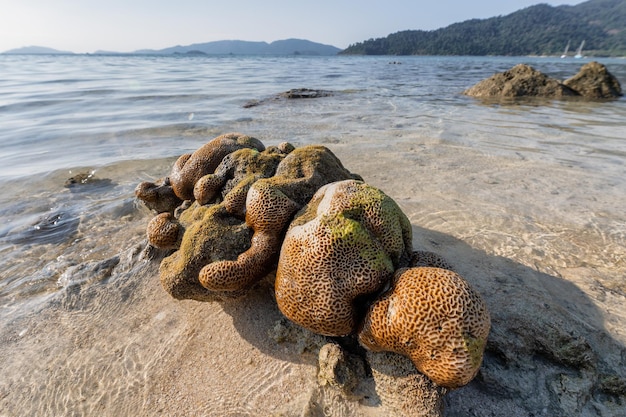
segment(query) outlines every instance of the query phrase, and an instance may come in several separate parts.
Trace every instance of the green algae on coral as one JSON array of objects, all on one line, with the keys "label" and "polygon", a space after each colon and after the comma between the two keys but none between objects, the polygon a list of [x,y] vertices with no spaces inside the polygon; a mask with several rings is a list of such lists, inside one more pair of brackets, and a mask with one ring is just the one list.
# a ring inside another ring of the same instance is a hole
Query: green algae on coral
[{"label": "green algae on coral", "polygon": [[162,285],[175,299],[193,299],[199,301],[214,301],[220,299],[219,295],[212,292],[201,286],[198,280],[198,274],[204,265],[221,260],[231,260],[234,256],[249,249],[252,231],[242,220],[229,216],[222,205],[201,206],[196,203],[182,213],[179,220],[185,231],[179,250],[162,260],[160,268],[160,277]]},{"label": "green algae on coral", "polygon": [[485,349],[486,343],[486,339],[476,338],[470,335],[471,334],[463,333],[463,339],[465,348],[469,354],[471,366],[477,368],[479,367],[482,361],[483,353]]},{"label": "green algae on coral", "polygon": [[330,245],[337,250],[347,251],[358,254],[357,259],[361,262],[366,262],[367,266],[363,269],[371,270],[386,271],[391,275],[394,270],[394,265],[390,257],[386,252],[384,247],[377,241],[375,236],[360,222],[344,215],[342,212],[333,216],[323,215],[320,219],[320,225],[329,229]]}]

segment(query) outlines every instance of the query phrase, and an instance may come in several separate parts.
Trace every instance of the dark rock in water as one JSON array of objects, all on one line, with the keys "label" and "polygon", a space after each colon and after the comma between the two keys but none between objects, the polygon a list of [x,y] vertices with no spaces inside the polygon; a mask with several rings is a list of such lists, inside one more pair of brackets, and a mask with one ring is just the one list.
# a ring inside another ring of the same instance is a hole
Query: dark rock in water
[{"label": "dark rock in water", "polygon": [[69,178],[65,182],[64,187],[70,189],[70,191],[77,191],[79,188],[83,190],[82,186],[87,186],[85,185],[102,187],[111,185],[114,183],[109,179],[103,179],[95,177],[94,172],[83,172]]},{"label": "dark rock in water", "polygon": [[478,83],[472,87],[464,91],[465,95],[484,98],[485,97],[508,98],[527,97],[558,98],[579,95],[576,91],[556,80],[525,64],[518,64],[509,70],[502,73],[498,73],[489,78]]},{"label": "dark rock in water", "polygon": [[622,96],[622,90],[619,82],[607,69],[603,64],[594,61],[584,65],[576,75],[566,80],[563,84],[576,91],[583,97],[594,99],[601,99],[614,98]]},{"label": "dark rock in water", "polygon": [[248,102],[243,105],[244,108],[249,108],[257,106],[266,103],[270,101],[275,101],[283,99],[308,99],[315,98],[328,97],[334,95],[334,91],[303,88],[298,88],[296,89],[292,89],[278,94],[266,99],[258,100],[252,100]]},{"label": "dark rock in water", "polygon": [[304,88],[295,89],[289,90],[278,95],[283,98],[292,99],[312,98],[327,97],[333,94],[331,91],[324,90],[320,90]]},{"label": "dark rock in water", "polygon": [[64,211],[56,211],[42,217],[35,223],[24,230],[19,230],[9,234],[9,241],[18,244],[59,244],[68,241],[77,231],[80,220],[74,214]]},{"label": "dark rock in water", "polygon": [[57,284],[64,287],[68,288],[72,286],[78,286],[89,283],[104,281],[112,276],[114,268],[120,263],[120,256],[117,255],[110,258],[102,260],[82,263],[77,265],[70,266],[59,278]]}]

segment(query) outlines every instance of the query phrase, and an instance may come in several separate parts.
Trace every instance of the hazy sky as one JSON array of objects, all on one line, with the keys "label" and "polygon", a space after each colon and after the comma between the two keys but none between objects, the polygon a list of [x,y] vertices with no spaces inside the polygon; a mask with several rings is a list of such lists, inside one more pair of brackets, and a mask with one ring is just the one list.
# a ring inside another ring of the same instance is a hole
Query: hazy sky
[{"label": "hazy sky", "polygon": [[350,44],[408,29],[432,30],[472,18],[484,18],[506,14],[537,3],[578,5],[582,0],[365,0],[109,0],[0,0],[0,52],[19,47],[35,45],[82,53],[103,50],[127,52],[145,48],[159,49],[171,46],[230,39],[271,42],[278,39],[299,38],[344,48]]}]

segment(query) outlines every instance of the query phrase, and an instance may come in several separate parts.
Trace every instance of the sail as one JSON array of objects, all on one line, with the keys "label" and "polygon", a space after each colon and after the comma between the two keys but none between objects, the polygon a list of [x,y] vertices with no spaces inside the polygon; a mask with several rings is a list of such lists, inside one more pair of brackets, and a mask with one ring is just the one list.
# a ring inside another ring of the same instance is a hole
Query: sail
[{"label": "sail", "polygon": [[585,40],[583,40],[578,48],[576,53],[575,58],[583,58],[582,52],[585,42]]},{"label": "sail", "polygon": [[570,45],[570,41],[569,40],[561,57],[562,58],[566,58],[567,56],[567,54],[569,50]]}]

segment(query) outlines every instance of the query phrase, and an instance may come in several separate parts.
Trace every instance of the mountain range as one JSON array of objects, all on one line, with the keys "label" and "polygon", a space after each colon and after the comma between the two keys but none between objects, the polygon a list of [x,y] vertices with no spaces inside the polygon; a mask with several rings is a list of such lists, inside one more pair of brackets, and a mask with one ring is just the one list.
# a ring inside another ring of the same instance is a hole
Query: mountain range
[{"label": "mountain range", "polygon": [[[151,49],[144,49],[135,51],[129,54],[169,55],[174,54],[197,55],[312,55],[335,55],[342,50],[333,46],[300,39],[287,39],[270,42],[272,43],[235,40],[226,40],[195,44],[184,46],[175,46],[157,50]],[[72,52],[60,51],[50,48],[34,46],[14,49],[4,52],[4,54],[72,54]],[[109,51],[96,51],[95,54],[112,55],[120,55],[124,53]]]},{"label": "mountain range", "polygon": [[62,51],[51,48],[39,46],[26,46],[28,47],[23,47],[10,50],[2,53],[5,54],[21,54],[25,55],[34,54],[73,54],[73,52],[66,51]]},{"label": "mountain range", "polygon": [[335,55],[342,50],[330,45],[326,45],[306,40],[298,39],[287,39],[285,40],[278,40],[271,43],[235,40],[226,40],[203,43],[199,43],[186,46],[176,46],[158,50],[140,50],[134,52],[137,54],[215,54],[226,55],[230,54],[237,55]]}]

